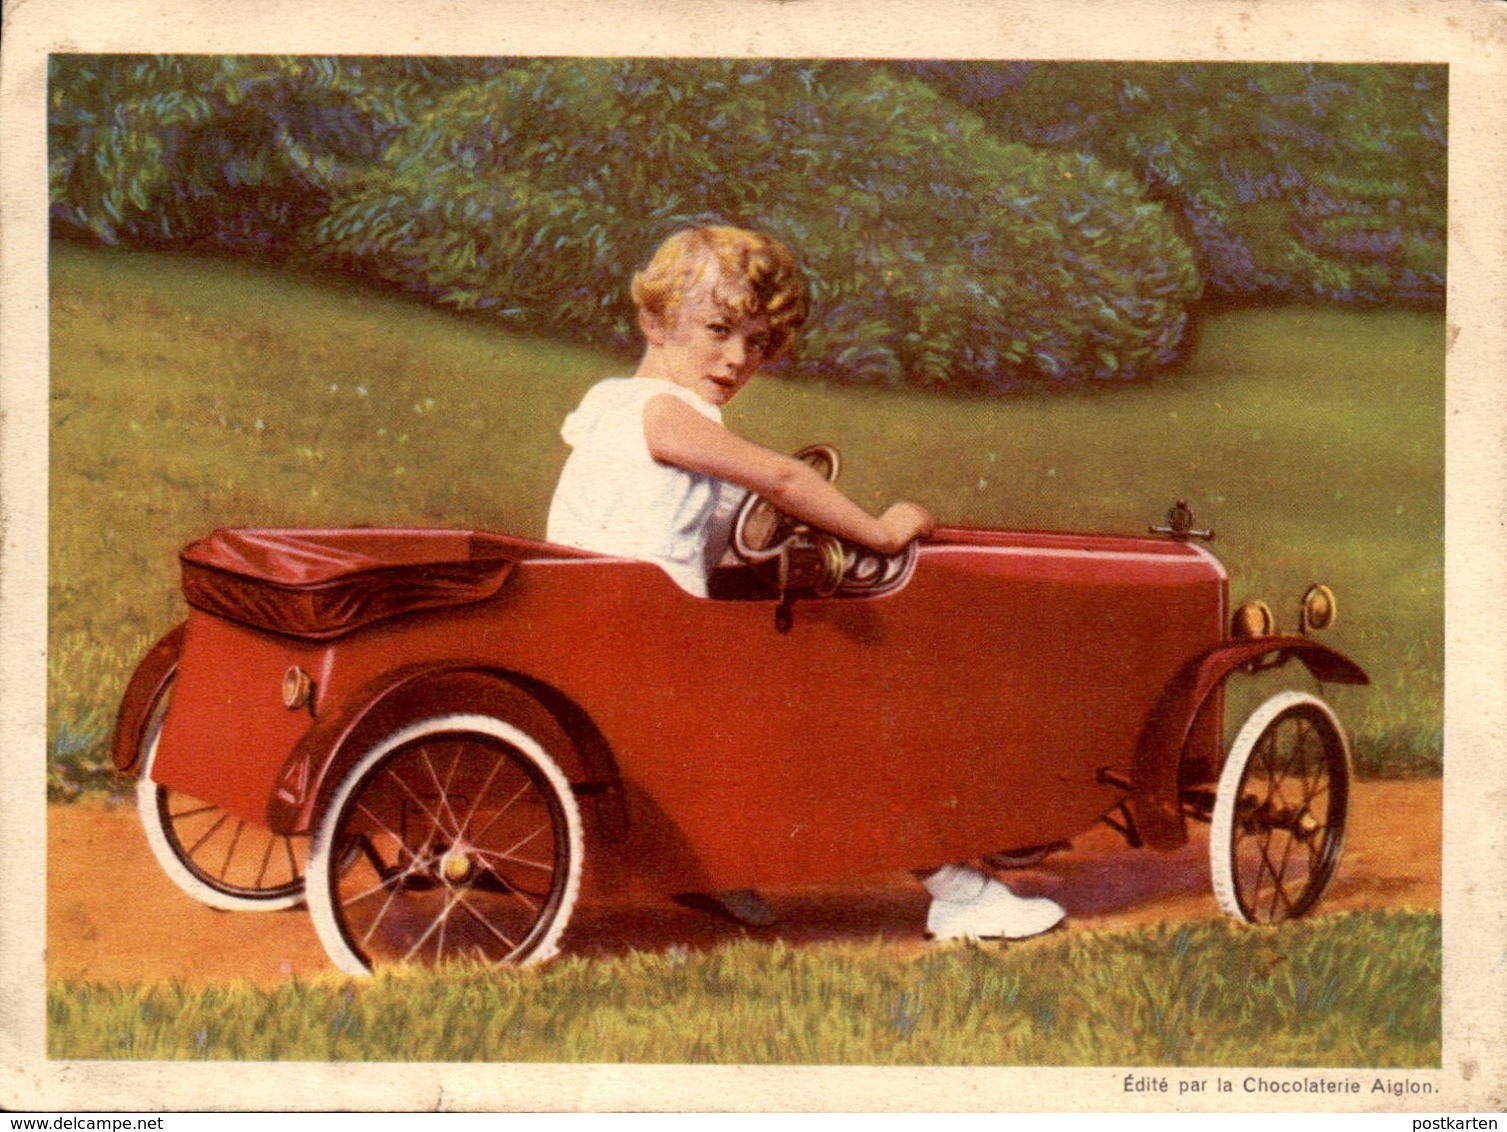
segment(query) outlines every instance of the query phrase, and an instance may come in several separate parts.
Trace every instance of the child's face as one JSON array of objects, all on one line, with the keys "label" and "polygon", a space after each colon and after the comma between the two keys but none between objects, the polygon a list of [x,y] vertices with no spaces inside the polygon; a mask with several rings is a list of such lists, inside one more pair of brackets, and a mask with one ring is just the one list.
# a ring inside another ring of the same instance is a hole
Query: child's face
[{"label": "child's face", "polygon": [[668,320],[646,314],[642,320],[650,350],[656,354],[654,372],[715,405],[725,405],[749,382],[765,359],[770,342],[770,323],[764,314],[742,317],[730,312],[715,296],[714,282],[702,281],[686,291],[677,310]]}]

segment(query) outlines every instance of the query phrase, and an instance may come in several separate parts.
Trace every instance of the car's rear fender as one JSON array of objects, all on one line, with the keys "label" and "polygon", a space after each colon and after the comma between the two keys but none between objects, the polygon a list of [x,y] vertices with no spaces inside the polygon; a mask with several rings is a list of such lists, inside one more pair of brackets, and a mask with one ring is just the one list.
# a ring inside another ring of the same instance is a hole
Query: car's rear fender
[{"label": "car's rear fender", "polygon": [[116,770],[123,774],[135,773],[139,768],[143,741],[152,710],[167,683],[172,679],[182,652],[186,626],[184,621],[165,634],[145,655],[129,680],[118,711],[112,739],[111,756]]},{"label": "car's rear fender", "polygon": [[1264,668],[1299,659],[1319,683],[1368,684],[1370,679],[1359,665],[1327,646],[1302,636],[1275,636],[1246,641],[1224,643],[1188,662],[1172,681],[1149,720],[1138,743],[1132,775],[1129,802],[1137,833],[1147,846],[1167,851],[1186,843],[1187,833],[1179,790],[1180,765],[1201,710],[1216,703],[1215,695],[1229,675],[1259,661]]},{"label": "car's rear fender", "polygon": [[621,780],[611,750],[582,711],[558,691],[521,675],[478,665],[426,662],[385,673],[345,700],[343,706],[310,729],[285,761],[267,810],[268,827],[279,833],[306,832],[345,776],[365,752],[382,737],[415,720],[454,713],[488,714],[513,724],[539,742],[562,769],[577,794],[594,798],[599,831],[612,840],[623,834]]}]

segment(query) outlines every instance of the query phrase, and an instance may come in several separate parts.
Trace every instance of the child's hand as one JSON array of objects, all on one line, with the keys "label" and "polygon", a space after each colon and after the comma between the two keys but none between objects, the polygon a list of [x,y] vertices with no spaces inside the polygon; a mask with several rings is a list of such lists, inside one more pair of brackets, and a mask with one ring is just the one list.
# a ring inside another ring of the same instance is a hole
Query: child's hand
[{"label": "child's hand", "polygon": [[887,545],[874,548],[889,554],[899,553],[914,540],[930,535],[936,526],[935,520],[929,511],[917,504],[906,502],[901,502],[893,505],[880,516],[879,521],[889,537]]}]

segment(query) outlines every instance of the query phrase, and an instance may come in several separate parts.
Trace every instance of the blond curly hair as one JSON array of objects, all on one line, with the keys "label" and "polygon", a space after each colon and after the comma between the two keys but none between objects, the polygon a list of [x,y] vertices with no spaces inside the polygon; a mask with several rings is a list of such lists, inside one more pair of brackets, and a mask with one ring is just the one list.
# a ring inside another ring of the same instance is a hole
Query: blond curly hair
[{"label": "blond curly hair", "polygon": [[765,234],[729,226],[704,226],[681,230],[663,241],[646,267],[632,278],[631,294],[640,311],[663,320],[672,320],[686,293],[709,276],[715,279],[713,297],[730,315],[743,318],[765,315],[770,322],[770,341],[767,356],[775,359],[788,351],[808,313],[805,277],[795,256],[778,240]]}]

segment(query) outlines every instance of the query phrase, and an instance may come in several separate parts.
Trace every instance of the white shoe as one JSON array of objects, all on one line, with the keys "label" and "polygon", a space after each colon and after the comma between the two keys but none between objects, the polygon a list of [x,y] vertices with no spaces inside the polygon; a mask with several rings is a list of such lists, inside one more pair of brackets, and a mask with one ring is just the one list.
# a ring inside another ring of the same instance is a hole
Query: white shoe
[{"label": "white shoe", "polygon": [[1045,932],[1058,925],[1066,916],[1065,910],[1053,900],[1041,897],[1030,898],[1018,896],[1002,883],[989,877],[977,896],[962,901],[933,898],[927,917],[927,931],[934,940],[1024,938]]}]

